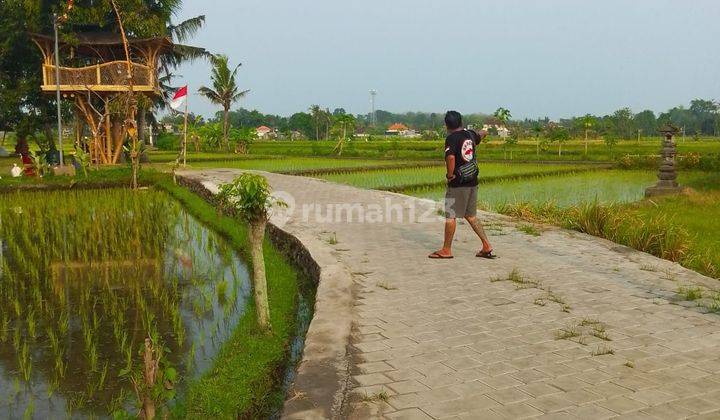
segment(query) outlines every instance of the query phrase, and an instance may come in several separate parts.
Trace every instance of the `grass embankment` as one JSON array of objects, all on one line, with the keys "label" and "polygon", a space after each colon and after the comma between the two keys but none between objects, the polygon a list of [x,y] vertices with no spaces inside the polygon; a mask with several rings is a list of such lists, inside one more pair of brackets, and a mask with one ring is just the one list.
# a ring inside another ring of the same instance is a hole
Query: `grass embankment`
[{"label": "grass embankment", "polygon": [[552,202],[538,203],[518,202],[498,206],[495,210],[521,219],[553,224],[610,240],[662,258],[674,261],[708,276],[720,279],[720,232],[720,190],[720,174],[696,172],[685,175],[680,181],[694,190],[682,195],[642,200],[632,204],[602,204],[596,200],[566,207],[561,207]]},{"label": "grass embankment", "polygon": [[[295,331],[296,306],[300,280],[297,273],[278,251],[266,240],[264,247],[272,328],[272,333],[264,334],[258,329],[254,306],[252,300],[231,337],[226,341],[214,362],[213,367],[198,380],[190,384],[185,400],[180,405],[181,413],[192,418],[233,418],[244,417],[253,418],[265,416],[282,402],[283,394],[277,392],[277,386],[282,377],[289,345]],[[238,250],[247,256],[248,231],[246,226],[227,216],[220,216],[215,208],[193,193],[174,184],[168,177],[155,175],[154,184],[166,191],[177,200],[197,219],[223,236]]]},{"label": "grass embankment", "polygon": [[354,169],[361,170],[377,167],[383,168],[403,166],[414,167],[432,165],[443,165],[441,160],[433,162],[423,161],[419,162],[413,161],[408,162],[385,160],[362,159],[323,158],[303,157],[277,157],[273,159],[253,160],[223,161],[205,162],[190,165],[194,169],[224,168],[247,169],[291,174],[304,173],[321,170],[349,171]]},{"label": "grass embankment", "polygon": [[[277,250],[266,240],[264,247],[272,328],[272,334],[265,334],[258,330],[253,301],[248,302],[248,307],[231,336],[223,345],[212,366],[202,377],[189,383],[184,399],[178,401],[174,414],[179,417],[202,418],[254,418],[265,417],[283,401],[283,395],[278,389],[286,362],[290,344],[295,332],[297,302],[301,277]],[[227,239],[238,252],[247,257],[247,230],[246,226],[229,217],[219,215],[214,207],[190,191],[173,183],[169,175],[146,171],[141,174],[141,184],[153,185],[165,191],[178,201],[197,219]],[[130,186],[130,170],[117,168],[91,172],[87,178],[80,176],[76,179],[64,177],[1,179],[0,190],[10,191],[29,187],[36,188],[59,188],[123,186]]]}]

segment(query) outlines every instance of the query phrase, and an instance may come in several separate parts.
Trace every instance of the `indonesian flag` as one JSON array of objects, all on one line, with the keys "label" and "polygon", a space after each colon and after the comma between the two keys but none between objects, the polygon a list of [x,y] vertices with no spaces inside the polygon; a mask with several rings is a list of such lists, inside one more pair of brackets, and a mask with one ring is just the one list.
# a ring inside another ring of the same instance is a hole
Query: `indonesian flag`
[{"label": "indonesian flag", "polygon": [[170,104],[171,108],[176,111],[180,111],[187,101],[188,87],[187,85],[178,90],[175,94]]}]

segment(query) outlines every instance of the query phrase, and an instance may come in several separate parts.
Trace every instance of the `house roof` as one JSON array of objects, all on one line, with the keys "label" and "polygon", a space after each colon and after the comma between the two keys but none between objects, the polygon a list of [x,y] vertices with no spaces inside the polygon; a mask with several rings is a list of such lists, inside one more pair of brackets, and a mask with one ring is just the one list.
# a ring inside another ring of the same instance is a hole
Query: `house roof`
[{"label": "house roof", "polygon": [[399,123],[394,123],[396,124],[392,124],[388,129],[388,131],[397,131],[408,130],[408,127],[403,124]]},{"label": "house roof", "polygon": [[263,125],[263,126],[258,127],[256,128],[256,132],[268,132],[272,131],[272,129],[268,127]]}]

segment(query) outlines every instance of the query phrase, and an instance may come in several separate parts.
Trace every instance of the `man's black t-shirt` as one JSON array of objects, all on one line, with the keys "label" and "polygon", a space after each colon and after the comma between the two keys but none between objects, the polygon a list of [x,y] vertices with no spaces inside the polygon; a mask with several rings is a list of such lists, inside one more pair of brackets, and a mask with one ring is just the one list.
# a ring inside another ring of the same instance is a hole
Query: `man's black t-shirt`
[{"label": "man's black t-shirt", "polygon": [[448,183],[448,187],[470,187],[479,185],[477,177],[464,183],[460,183],[459,171],[459,167],[469,162],[475,158],[476,146],[479,142],[479,138],[473,131],[465,130],[461,130],[452,133],[447,136],[445,143],[445,157],[455,155],[455,173],[456,177]]}]

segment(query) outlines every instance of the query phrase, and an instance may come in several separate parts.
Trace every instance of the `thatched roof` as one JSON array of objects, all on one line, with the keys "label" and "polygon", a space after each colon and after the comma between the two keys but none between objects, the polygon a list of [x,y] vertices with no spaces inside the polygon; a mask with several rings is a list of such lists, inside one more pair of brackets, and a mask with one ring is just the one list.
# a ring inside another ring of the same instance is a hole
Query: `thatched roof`
[{"label": "thatched roof", "polygon": [[[73,48],[76,54],[81,55],[108,59],[112,57],[122,56],[123,44],[121,34],[112,32],[80,32],[72,35],[72,41],[59,40],[60,49]],[[172,41],[168,37],[144,38],[142,39],[128,38],[128,44],[133,50],[140,51],[153,51],[155,54],[169,51],[173,45]],[[54,49],[54,39],[52,36],[35,33],[29,34],[33,40],[43,51],[44,54],[51,55]]]}]

